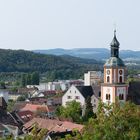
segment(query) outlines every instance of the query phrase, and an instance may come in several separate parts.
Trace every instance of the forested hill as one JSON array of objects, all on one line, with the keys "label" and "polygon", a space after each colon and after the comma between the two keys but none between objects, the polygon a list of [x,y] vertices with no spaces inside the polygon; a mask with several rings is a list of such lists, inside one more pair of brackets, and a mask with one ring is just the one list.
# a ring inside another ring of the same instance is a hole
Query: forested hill
[{"label": "forested hill", "polygon": [[60,70],[63,71],[63,70],[70,71],[74,70],[77,71],[81,69],[87,70],[86,69],[92,70],[90,69],[96,69],[98,63],[96,60],[92,59],[83,59],[75,57],[65,55],[63,56],[56,56],[52,55],[38,54],[30,51],[18,50],[10,50],[0,49],[0,72],[29,72],[36,71],[43,72]]},{"label": "forested hill", "polygon": [[[66,54],[73,56],[83,58],[87,58],[99,60],[103,60],[109,58],[110,56],[110,49],[108,46],[108,49],[104,48],[82,48],[68,49],[64,49],[58,48],[54,49],[42,50],[33,50],[34,52],[44,54],[50,54],[59,55],[57,56],[62,55],[68,55]],[[130,60],[128,59],[133,60],[138,59],[139,61],[140,57],[140,51],[126,50],[120,50],[120,57],[125,60]]]}]

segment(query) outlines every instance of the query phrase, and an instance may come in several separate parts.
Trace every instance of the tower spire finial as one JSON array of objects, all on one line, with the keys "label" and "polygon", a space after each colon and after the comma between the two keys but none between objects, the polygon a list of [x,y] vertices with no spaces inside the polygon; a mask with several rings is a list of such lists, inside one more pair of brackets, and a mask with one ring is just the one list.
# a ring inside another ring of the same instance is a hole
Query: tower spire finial
[{"label": "tower spire finial", "polygon": [[114,23],[114,38],[116,35],[116,23]]},{"label": "tower spire finial", "polygon": [[116,29],[114,29],[114,37],[116,37]]}]

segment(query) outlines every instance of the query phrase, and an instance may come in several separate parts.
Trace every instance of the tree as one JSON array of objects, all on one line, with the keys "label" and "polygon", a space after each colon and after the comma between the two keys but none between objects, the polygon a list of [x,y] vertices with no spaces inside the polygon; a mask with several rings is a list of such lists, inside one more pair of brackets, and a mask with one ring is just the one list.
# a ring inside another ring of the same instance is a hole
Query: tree
[{"label": "tree", "polygon": [[27,85],[26,80],[26,74],[22,74],[21,79],[21,86],[24,87]]},{"label": "tree", "polygon": [[[43,129],[43,128],[41,129],[38,128],[38,125],[36,124],[33,128],[32,131],[30,132],[30,134],[24,137],[24,139],[23,140],[41,140],[44,139],[44,137],[45,137],[48,131],[47,129]],[[39,131],[40,130],[40,131]]]},{"label": "tree", "polygon": [[93,112],[93,108],[91,102],[91,98],[89,95],[86,100],[86,107],[85,112],[83,117],[83,121],[86,122],[87,122],[89,118],[93,118],[94,117],[95,118],[96,117],[94,113]]},{"label": "tree", "polygon": [[75,122],[80,122],[81,120],[82,111],[81,108],[80,103],[75,101],[70,101],[72,102],[68,102],[66,107],[61,106],[57,108],[56,115],[60,117],[60,119],[69,119]]},{"label": "tree", "polygon": [[28,73],[26,77],[26,81],[27,85],[31,85],[32,83],[31,76],[32,75]]},{"label": "tree", "polygon": [[26,99],[25,95],[22,95],[18,97],[17,100],[18,101],[25,101]]},{"label": "tree", "polygon": [[74,130],[73,129],[72,134],[69,134],[65,136],[65,138],[60,139],[62,140],[85,140],[81,138],[83,137],[82,136],[81,133],[76,130]]},{"label": "tree", "polygon": [[118,102],[117,102],[114,104],[110,105],[104,104],[101,102],[100,102],[97,115],[97,118],[90,118],[88,124],[86,124],[84,129],[81,135],[76,134],[75,137],[73,137],[69,135],[62,140],[136,140],[140,139],[140,107],[135,105],[135,104],[128,102],[121,104]]},{"label": "tree", "polygon": [[12,112],[15,102],[16,101],[10,100],[8,100],[7,106],[7,110],[8,112]]},{"label": "tree", "polygon": [[39,73],[37,72],[33,72],[31,76],[31,80],[33,85],[39,85]]},{"label": "tree", "polygon": [[122,140],[136,140],[140,138],[140,108],[135,105],[131,103],[127,102],[123,105],[119,105],[121,104],[118,102],[116,103],[111,105],[107,105],[102,103],[100,103],[99,108],[96,119],[91,118],[88,123],[84,130],[83,135],[83,139],[86,140],[101,140],[99,139],[106,140],[117,140],[115,139]]},{"label": "tree", "polygon": [[6,89],[5,82],[0,82],[0,88],[5,89]]}]

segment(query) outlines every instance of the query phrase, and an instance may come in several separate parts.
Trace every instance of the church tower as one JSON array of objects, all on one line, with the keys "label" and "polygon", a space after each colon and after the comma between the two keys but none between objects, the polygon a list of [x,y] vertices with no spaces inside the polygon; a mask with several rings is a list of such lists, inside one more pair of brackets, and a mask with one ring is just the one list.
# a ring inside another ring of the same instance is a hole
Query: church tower
[{"label": "church tower", "polygon": [[114,32],[114,37],[110,45],[111,47],[111,55],[109,59],[108,59],[104,65],[104,83],[102,83],[101,88],[101,100],[105,103],[114,103],[116,98],[118,98],[120,102],[125,102],[126,100],[127,95],[128,91],[128,85],[124,82],[126,82],[126,67],[124,63],[119,57],[119,47],[120,43],[118,41],[116,37],[116,29]]}]

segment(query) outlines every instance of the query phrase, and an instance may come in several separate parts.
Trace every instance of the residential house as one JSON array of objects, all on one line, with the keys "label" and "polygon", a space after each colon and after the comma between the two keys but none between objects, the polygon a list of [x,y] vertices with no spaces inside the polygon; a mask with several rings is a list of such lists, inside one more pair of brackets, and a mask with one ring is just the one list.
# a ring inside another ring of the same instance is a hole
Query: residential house
[{"label": "residential house", "polygon": [[12,109],[12,111],[16,111],[16,112],[20,110],[24,107],[25,107],[26,104],[30,102],[21,101],[17,101],[14,105]]},{"label": "residential house", "polygon": [[33,112],[29,110],[24,110],[26,111],[22,111],[14,112],[14,116],[21,125],[22,123],[22,125],[33,119],[34,115],[34,113]]},{"label": "residential house", "polygon": [[60,84],[61,90],[64,91],[68,90],[69,86],[70,88],[70,83],[67,81],[63,80],[63,82],[61,79]]},{"label": "residential house", "polygon": [[68,134],[70,134],[73,130],[77,130],[77,131],[81,132],[84,127],[83,125],[77,124],[70,122],[65,121],[61,121],[50,119],[37,118],[33,118],[33,119],[25,124],[24,124],[23,128],[23,132],[25,133],[29,133],[31,131],[35,124],[37,124],[38,128],[40,129],[44,128],[42,129],[47,129],[48,131],[46,135],[46,140],[50,140],[48,139],[52,140],[52,138],[54,138],[56,136],[60,136],[60,137],[65,135]]},{"label": "residential house", "polygon": [[18,91],[19,94],[23,95],[27,94],[29,98],[30,97],[38,90],[36,87],[32,87],[34,88],[19,88]]},{"label": "residential house", "polygon": [[9,101],[10,100],[16,101],[17,100],[20,95],[21,97],[21,94],[17,92],[9,92],[8,97]]},{"label": "residential house", "polygon": [[38,85],[27,85],[27,88],[31,88],[35,87],[39,89],[37,90],[45,91],[43,90],[48,90],[48,84],[46,83],[41,83]]},{"label": "residential house", "polygon": [[0,97],[0,113],[1,115],[6,113],[7,105],[7,104],[3,97]]},{"label": "residential house", "polygon": [[90,98],[93,94],[93,90],[91,86],[75,86],[73,84],[63,96],[62,99],[62,105],[65,106],[66,106],[67,103],[74,100],[80,103],[82,107],[84,107],[86,102],[86,100],[89,95]]},{"label": "residential house", "polygon": [[9,91],[6,89],[0,89],[0,97],[3,97],[6,102],[8,102],[8,97]]},{"label": "residential house", "polygon": [[15,139],[18,135],[18,133],[19,131],[17,126],[9,125],[5,125],[2,123],[0,123],[0,138],[6,138],[6,137],[11,135],[11,133],[14,137]]},{"label": "residential house", "polygon": [[47,102],[47,98],[41,97],[31,97],[33,98],[28,98],[28,101],[32,103],[33,104],[46,104]]},{"label": "residential house", "polygon": [[69,82],[70,86],[74,85],[75,86],[83,86],[84,85],[84,81],[80,79],[76,80],[70,80]]},{"label": "residential house", "polygon": [[39,91],[39,90],[35,92],[32,96],[33,97],[45,97],[52,96],[57,95],[55,94],[59,92],[55,90]]},{"label": "residential house", "polygon": [[0,135],[1,137],[5,137],[12,134],[15,138],[16,138],[19,132],[18,126],[19,126],[18,122],[17,121],[13,116],[11,113],[7,112],[7,104],[3,97],[0,97]]},{"label": "residential house", "polygon": [[35,104],[28,103],[19,111],[27,111],[27,110],[32,112],[35,113],[39,111],[40,110],[41,110],[45,113],[47,113],[49,111],[47,105],[43,105]]},{"label": "residential house", "polygon": [[44,97],[43,91],[36,90],[32,95],[31,98],[34,97]]}]

